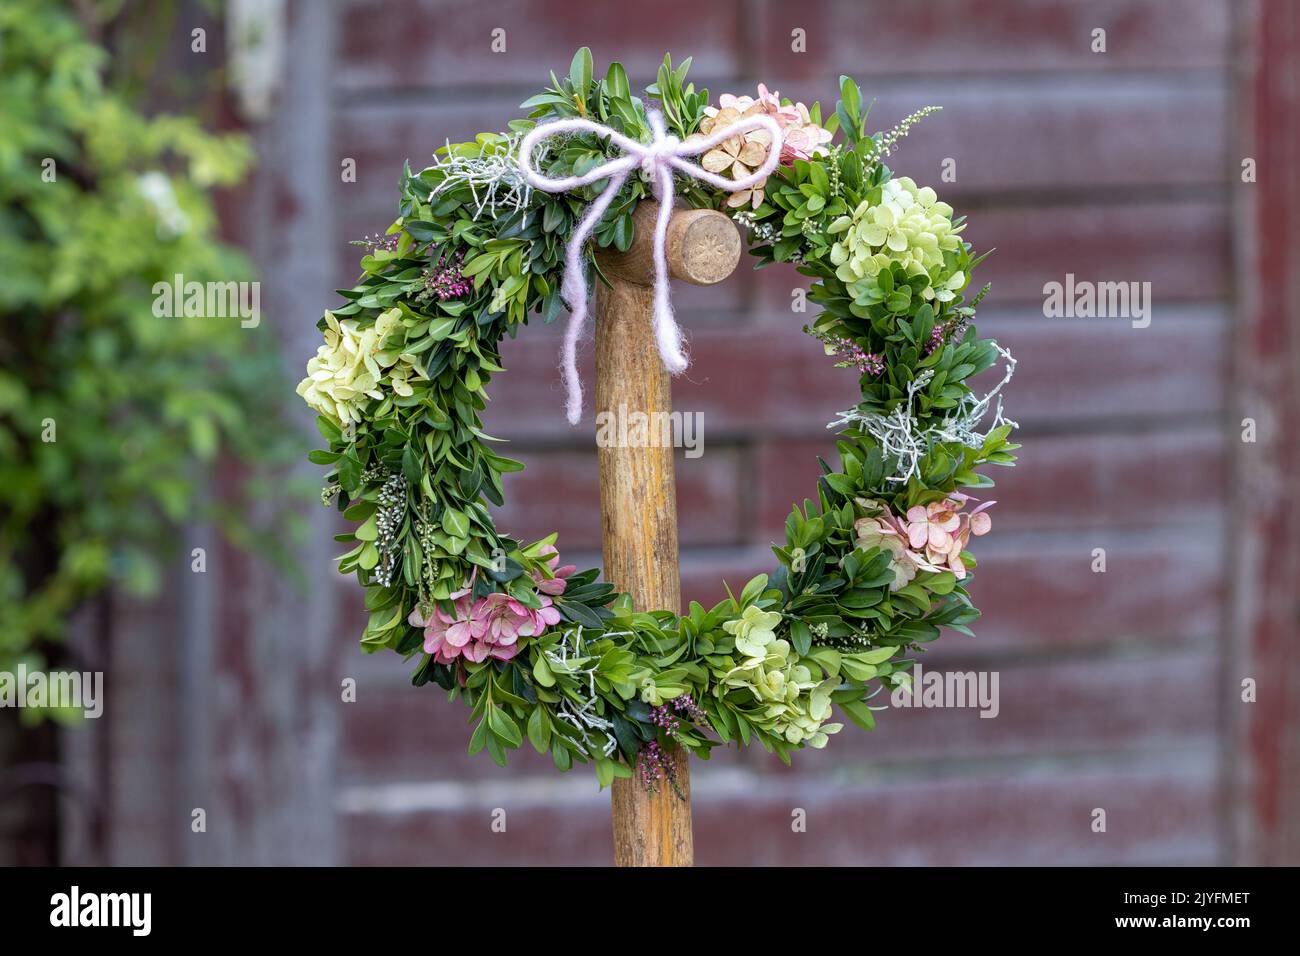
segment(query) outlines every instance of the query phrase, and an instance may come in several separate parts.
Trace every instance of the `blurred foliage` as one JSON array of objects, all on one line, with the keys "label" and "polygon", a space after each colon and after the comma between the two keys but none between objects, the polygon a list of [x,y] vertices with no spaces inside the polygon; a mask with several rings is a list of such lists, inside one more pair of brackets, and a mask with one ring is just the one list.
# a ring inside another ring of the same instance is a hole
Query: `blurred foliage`
[{"label": "blurred foliage", "polygon": [[110,56],[89,35],[101,36],[104,22],[86,23],[68,6],[43,0],[7,0],[0,8],[0,368],[0,670],[23,660],[39,666],[41,645],[59,638],[74,607],[111,584],[143,596],[158,590],[163,560],[190,560],[174,548],[175,529],[184,522],[212,520],[238,545],[270,549],[276,540],[246,517],[252,510],[273,511],[256,486],[243,488],[255,502],[219,495],[206,473],[224,456],[275,464],[294,455],[280,409],[278,364],[268,324],[243,329],[238,318],[159,318],[154,313],[154,284],[183,274],[185,281],[247,281],[255,278],[251,265],[237,250],[219,241],[211,189],[238,183],[252,160],[250,145],[240,136],[208,134],[195,119],[176,115],[144,116],[107,76]]}]

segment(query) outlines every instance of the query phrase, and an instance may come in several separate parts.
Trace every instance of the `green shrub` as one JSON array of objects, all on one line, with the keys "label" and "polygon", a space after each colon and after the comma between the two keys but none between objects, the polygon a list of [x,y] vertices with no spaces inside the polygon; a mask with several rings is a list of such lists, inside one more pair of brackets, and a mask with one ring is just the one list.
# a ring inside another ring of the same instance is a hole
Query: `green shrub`
[{"label": "green shrub", "polygon": [[0,670],[22,660],[40,666],[43,645],[59,639],[74,607],[111,584],[145,596],[157,589],[178,524],[212,519],[238,543],[254,539],[246,504],[215,493],[204,476],[223,456],[276,461],[288,438],[279,411],[277,363],[268,326],[242,328],[239,318],[155,316],[154,284],[182,274],[186,281],[251,281],[252,266],[236,249],[217,241],[212,189],[237,183],[252,157],[243,137],[210,135],[192,118],[175,115],[144,116],[105,80],[108,53],[87,39],[84,26],[67,8],[40,0],[7,0],[0,10],[0,408]]}]

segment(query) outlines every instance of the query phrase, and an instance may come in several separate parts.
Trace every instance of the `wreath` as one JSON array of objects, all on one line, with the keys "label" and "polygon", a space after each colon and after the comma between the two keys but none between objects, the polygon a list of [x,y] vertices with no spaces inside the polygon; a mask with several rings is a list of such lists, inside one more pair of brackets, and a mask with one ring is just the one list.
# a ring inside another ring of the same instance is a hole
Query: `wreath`
[{"label": "wreath", "polygon": [[[1015,367],[1009,351],[978,335],[971,319],[988,286],[967,298],[976,259],[951,206],[884,164],[903,136],[933,108],[919,110],[888,131],[869,134],[859,89],[847,76],[830,116],[758,86],[757,96],[710,95],[687,81],[689,65],[666,58],[645,98],[632,95],[624,68],[615,62],[600,79],[584,47],[567,75],[521,105],[529,116],[469,142],[442,146],[427,169],[402,171],[400,215],[385,233],[363,240],[362,277],[318,323],[325,338],[297,391],[315,411],[327,446],[309,458],[329,468],[321,498],[356,526],[336,539],[352,546],[337,562],[363,586],[369,617],[361,647],[418,657],[413,684],[435,683],[471,707],[470,753],[486,750],[499,764],[526,741],[562,769],[591,762],[601,785],[635,775],[650,789],[673,784],[669,746],[706,758],[719,743],[758,744],[787,762],[799,747],[823,747],[841,727],[833,711],[866,730],[874,728],[872,697],[909,684],[910,656],[948,629],[966,633],[978,613],[966,592],[975,564],[967,543],[990,530],[990,505],[969,494],[993,485],[977,468],[1014,462],[999,394]],[[772,575],[759,575],[710,609],[692,601],[686,614],[638,611],[594,570],[563,564],[552,536],[525,544],[497,530],[487,505],[504,503],[504,476],[524,466],[499,453],[480,421],[492,377],[503,372],[498,346],[535,316],[552,323],[568,305],[585,312],[586,288],[600,279],[592,247],[629,249],[637,203],[666,194],[690,206],[723,210],[743,229],[758,266],[790,262],[813,281],[808,296],[822,311],[804,330],[822,343],[833,365],[858,374],[862,401],[836,417],[838,467],[824,461],[814,496],[791,509]],[[967,382],[1001,361],[1005,373],[992,391],[979,395]]]}]

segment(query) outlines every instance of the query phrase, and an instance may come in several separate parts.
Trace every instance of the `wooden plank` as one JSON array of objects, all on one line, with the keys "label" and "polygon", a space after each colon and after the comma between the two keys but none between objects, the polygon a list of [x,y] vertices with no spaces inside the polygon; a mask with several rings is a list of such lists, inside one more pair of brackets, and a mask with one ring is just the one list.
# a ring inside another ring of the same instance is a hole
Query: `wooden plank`
[{"label": "wooden plank", "polygon": [[[565,0],[514,1],[465,7],[443,0],[347,0],[340,15],[342,40],[336,82],[344,90],[455,88],[516,84],[532,89],[550,70],[567,71],[569,55],[580,45],[591,45],[599,58],[619,57],[633,78],[650,78],[666,50],[696,57],[696,71],[719,91],[741,87],[733,79],[743,70],[768,80],[808,82],[846,72],[866,77],[940,73],[1175,72],[1222,70],[1228,63],[1230,24],[1226,0],[1183,0],[1177,6],[1132,0],[1101,0],[1086,5],[1036,0],[934,0],[925,4],[873,4],[867,14],[857,0],[825,0],[692,3],[687,0],[669,0],[630,32],[624,9],[615,4],[589,4],[579,19]],[[1092,29],[1107,29],[1107,53],[1092,53]],[[493,29],[505,28],[506,51],[492,53]],[[791,49],[794,28],[804,30],[807,53]]]},{"label": "wooden plank", "polygon": [[[218,588],[213,618],[205,636],[185,634],[194,689],[186,694],[186,706],[201,709],[201,719],[191,725],[184,797],[173,809],[185,831],[182,862],[211,865],[326,865],[338,862],[338,822],[331,798],[340,693],[331,628],[335,618],[334,518],[319,506],[308,513],[306,533],[297,548],[305,581],[295,581],[230,546],[210,551],[203,587]],[[265,310],[281,320],[261,325],[256,333],[276,337],[285,357],[284,394],[288,397],[301,374],[301,361],[318,346],[317,311],[337,282],[328,242],[333,229],[331,204],[321,198],[339,172],[329,144],[331,102],[328,95],[335,24],[331,5],[295,3],[287,25],[286,76],[278,91],[279,117],[259,130],[259,163],[245,222],[251,254],[261,267]],[[318,444],[313,415],[299,406],[297,414],[306,448]],[[189,832],[192,808],[206,811],[206,833]],[[302,462],[297,471],[307,482],[319,482],[320,468]]]},{"label": "wooden plank", "polygon": [[[995,250],[978,270],[978,282],[993,284],[983,313],[1023,303],[1042,309],[1045,282],[1064,282],[1068,272],[1081,281],[1150,281],[1152,300],[1165,311],[1196,302],[1225,300],[1231,296],[1229,259],[1230,209],[1221,200],[1140,201],[1117,203],[1100,197],[1067,205],[1049,201],[999,206],[996,200],[957,210],[971,217],[965,236],[979,252]],[[774,266],[758,271],[753,287],[754,305],[760,319],[784,325],[801,319],[791,315],[792,289],[807,286],[809,281],[788,267]]]},{"label": "wooden plank", "polygon": [[[1142,187],[1167,193],[1175,188],[1223,184],[1229,173],[1221,145],[1227,129],[1227,98],[1223,81],[1108,77],[1056,79],[1028,85],[1018,78],[970,79],[958,83],[904,79],[865,91],[874,98],[871,129],[888,129],[921,107],[937,104],[943,111],[924,118],[901,142],[887,164],[898,172],[934,186],[960,206],[970,196],[991,192],[1010,195],[1022,203],[1028,197],[1054,200],[1067,193],[1095,194],[1103,189]],[[833,81],[817,92],[833,104],[837,91]],[[1188,127],[1200,129],[1204,137],[1188,138]],[[1134,199],[1151,198],[1135,190]]]},{"label": "wooden plank", "polygon": [[[980,771],[933,779],[879,775],[835,782],[700,766],[697,776],[698,858],[705,865],[1208,865],[1223,860],[1214,794],[1213,751],[1202,748],[1169,757],[1154,755],[1099,763],[1077,762],[1038,767],[1012,762],[990,764]],[[342,796],[348,861],[355,865],[602,865],[606,860],[600,798],[588,781],[516,780],[509,787],[434,785],[424,787],[351,789]],[[1106,833],[1093,833],[1091,825],[1094,808],[1106,810]],[[795,810],[806,812],[807,832],[792,830]],[[890,834],[913,834],[909,839],[882,839]],[[504,811],[506,829],[492,827]]]},{"label": "wooden plank", "polygon": [[[1227,360],[1222,348],[1228,334],[1224,310],[1163,309],[1157,301],[1150,328],[1134,329],[1126,319],[1044,319],[1040,313],[986,311],[979,325],[981,332],[1005,341],[1021,362],[1008,390],[1009,414],[1027,428],[1042,429],[1066,423],[1077,426],[1162,419],[1196,420],[1222,412]],[[705,434],[713,441],[747,436],[817,436],[837,412],[857,402],[856,377],[849,371],[833,369],[821,346],[787,319],[786,324],[764,323],[760,331],[746,324],[702,326],[686,330],[693,364],[674,384],[678,409],[703,415]],[[539,326],[523,340],[503,343],[502,359],[510,372],[488,390],[493,400],[484,417],[489,432],[505,437],[560,440],[569,434],[555,368],[560,331]],[[579,365],[589,375],[590,351]]]},{"label": "wooden plank", "polygon": [[[824,750],[799,754],[794,763],[796,774],[831,774],[862,761],[900,763],[942,760],[950,766],[1002,757],[1060,758],[1119,753],[1150,753],[1194,749],[1210,751],[1218,744],[1219,709],[1211,694],[1189,694],[1188,688],[1213,686],[1219,664],[1214,644],[1208,637],[1193,645],[1130,646],[1067,656],[1007,656],[981,653],[955,635],[919,658],[923,673],[974,672],[997,674],[996,706],[991,717],[980,717],[980,708],[891,707],[877,714],[877,731],[863,734],[850,725]],[[887,705],[890,696],[881,694],[872,705]],[[759,759],[775,772],[777,764]]]},{"label": "wooden plank", "polygon": [[[1221,70],[1229,64],[1230,18],[1227,0],[1181,0],[1176,5],[1145,0],[1092,0],[1085,4],[1056,0],[928,0],[923,4],[871,4],[867,11],[857,0],[804,0],[798,4],[761,0],[750,19],[759,34],[760,77],[809,79],[841,73],[880,77],[921,73],[1013,73],[1037,75],[1065,72],[1087,73],[1129,71],[1169,73],[1196,70]],[[1092,30],[1106,29],[1106,53],[1092,53]],[[792,51],[792,29],[804,29],[807,53]]]},{"label": "wooden plank", "polygon": [[[971,642],[952,637],[973,653],[1039,648],[1082,648],[1130,640],[1179,641],[1193,637],[1205,639],[1220,632],[1223,625],[1225,572],[1222,522],[1182,533],[1129,534],[1100,530],[1082,535],[992,536],[981,540],[979,579],[972,581],[972,595],[985,615],[974,626],[977,637]],[[711,606],[725,595],[721,581],[737,588],[756,573],[770,573],[777,562],[766,546],[748,548],[686,551],[682,556],[682,599]],[[1093,548],[1106,550],[1107,572],[1092,573]]]},{"label": "wooden plank", "polygon": [[[1237,270],[1242,277],[1241,324],[1234,338],[1234,373],[1229,431],[1236,440],[1243,420],[1251,418],[1259,431],[1255,443],[1240,442],[1233,477],[1232,606],[1222,690],[1230,737],[1224,751],[1230,761],[1224,801],[1233,809],[1234,861],[1253,864],[1293,864],[1300,860],[1300,651],[1296,645],[1296,623],[1300,618],[1300,557],[1294,545],[1300,537],[1300,517],[1295,508],[1296,475],[1300,470],[1300,280],[1295,265],[1300,256],[1300,187],[1294,173],[1300,161],[1300,130],[1284,119],[1300,112],[1300,65],[1294,53],[1300,41],[1300,9],[1286,2],[1254,2],[1239,5],[1243,60],[1241,154],[1257,162],[1258,182],[1236,182],[1232,188],[1239,207]],[[1257,681],[1256,702],[1244,703],[1242,681]]]},{"label": "wooden plank", "polygon": [[[1207,425],[1181,429],[1032,436],[1028,452],[1016,468],[986,468],[997,485],[980,496],[999,502],[993,512],[994,530],[1078,531],[1091,528],[1152,528],[1203,525],[1207,517],[1222,520],[1229,449],[1220,428]],[[765,440],[758,445],[757,466],[751,474],[757,501],[754,523],[760,536],[778,536],[793,502],[809,496],[820,474],[817,454],[836,462],[832,438]]]},{"label": "wooden plank", "polygon": [[[746,10],[740,0],[719,0],[706,4],[685,0],[659,0],[652,16],[637,17],[636,30],[629,30],[628,10],[619,4],[597,3],[575,7],[571,0],[502,0],[489,4],[467,4],[436,0],[348,0],[342,7],[340,56],[335,83],[344,90],[452,88],[517,84],[534,93],[552,70],[566,76],[572,54],[584,44],[591,47],[601,71],[612,57],[622,60],[630,77],[648,83],[668,49],[682,58],[695,54],[698,73],[709,78],[734,74],[739,69]],[[504,29],[505,51],[493,52],[494,30]]]},{"label": "wooden plank", "polygon": [[[942,642],[921,661],[925,671],[997,669],[999,709],[995,718],[981,718],[977,710],[902,708],[878,714],[878,731],[866,734],[848,726],[824,751],[804,750],[794,758],[794,772],[802,775],[833,774],[865,762],[884,763],[981,760],[993,757],[1056,757],[1214,747],[1218,732],[1218,707],[1211,695],[1187,694],[1187,687],[1212,687],[1217,675],[1217,657],[1211,642],[1173,645],[1159,650],[1089,651],[1084,657],[1006,657],[979,653],[977,644],[956,637]],[[403,668],[389,662],[383,673],[358,678],[358,701],[343,710],[340,778],[349,786],[409,781],[484,781],[507,787],[511,780],[553,775],[551,761],[527,749],[512,753],[508,769],[467,755],[468,730],[463,709],[439,691],[412,691]],[[715,750],[707,765],[778,770],[778,760],[762,752],[738,750],[734,745]],[[393,736],[393,726],[417,730]]]}]

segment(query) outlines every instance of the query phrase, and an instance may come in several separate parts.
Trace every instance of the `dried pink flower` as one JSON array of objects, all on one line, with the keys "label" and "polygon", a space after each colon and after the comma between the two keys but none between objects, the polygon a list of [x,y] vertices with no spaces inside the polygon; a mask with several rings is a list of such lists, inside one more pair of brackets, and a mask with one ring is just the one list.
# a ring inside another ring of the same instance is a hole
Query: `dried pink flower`
[{"label": "dried pink flower", "polygon": [[450,596],[453,610],[449,613],[436,603],[429,611],[417,606],[407,619],[412,626],[425,628],[424,650],[433,655],[437,662],[447,664],[459,658],[478,663],[490,657],[501,660],[511,660],[519,651],[519,639],[539,635],[549,626],[559,623],[560,615],[550,596],[539,594],[540,608],[529,608],[507,593],[493,592],[477,600],[470,598],[470,588],[466,587]]},{"label": "dried pink flower", "polygon": [[878,547],[890,552],[895,578],[890,590],[898,590],[914,578],[918,570],[937,571],[949,570],[960,580],[966,576],[967,570],[961,556],[971,535],[980,536],[991,530],[991,518],[985,512],[997,502],[985,502],[969,512],[961,511],[973,497],[954,491],[945,500],[911,507],[904,517],[895,516],[884,502],[859,498],[856,502],[872,513],[855,521],[855,545],[863,549]]},{"label": "dried pink flower", "polygon": [[577,570],[577,565],[567,565],[560,567],[558,551],[553,545],[545,545],[541,550],[541,554],[550,556],[546,564],[552,574],[552,578],[547,578],[539,572],[533,572],[532,576],[540,592],[547,595],[558,596],[564,593],[567,585],[567,578]]}]

